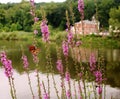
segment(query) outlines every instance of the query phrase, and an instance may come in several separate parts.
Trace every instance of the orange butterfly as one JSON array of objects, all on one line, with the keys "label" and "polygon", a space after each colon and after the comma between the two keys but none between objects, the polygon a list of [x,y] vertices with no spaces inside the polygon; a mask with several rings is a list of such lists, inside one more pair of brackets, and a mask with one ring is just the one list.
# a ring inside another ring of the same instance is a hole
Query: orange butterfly
[{"label": "orange butterfly", "polygon": [[36,48],[36,46],[32,45],[30,47],[29,45],[29,50],[33,55],[37,55],[40,51],[40,48]]}]

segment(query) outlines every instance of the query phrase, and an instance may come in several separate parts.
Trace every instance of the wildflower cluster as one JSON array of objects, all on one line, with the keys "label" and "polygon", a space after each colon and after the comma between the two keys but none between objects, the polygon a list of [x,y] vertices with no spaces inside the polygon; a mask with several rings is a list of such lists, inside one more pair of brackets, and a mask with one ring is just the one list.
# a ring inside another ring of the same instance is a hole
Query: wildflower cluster
[{"label": "wildflower cluster", "polygon": [[57,70],[61,73],[63,73],[63,69],[62,60],[57,60],[56,64]]},{"label": "wildflower cluster", "polygon": [[12,77],[13,73],[12,61],[8,59],[6,53],[4,52],[3,51],[0,55],[0,59],[3,66],[5,70],[5,74],[8,78]]},{"label": "wildflower cluster", "polygon": [[93,74],[95,77],[95,81],[98,85],[98,94],[101,94],[102,92],[102,87],[99,85],[101,85],[103,80],[102,76],[102,72],[99,70],[97,70],[96,65],[96,59],[93,53],[90,55],[89,63],[90,61],[90,70]]},{"label": "wildflower cluster", "polygon": [[28,69],[29,64],[27,58],[27,56],[23,55],[22,57],[24,68],[24,69]]},{"label": "wildflower cluster", "polygon": [[93,52],[90,56],[89,60],[90,66],[90,70],[91,72],[95,71],[96,67],[96,60],[94,55]]},{"label": "wildflower cluster", "polygon": [[82,43],[82,41],[77,41],[76,43],[76,47],[79,47]]},{"label": "wildflower cluster", "polygon": [[44,95],[44,99],[49,99],[49,96],[46,92]]},{"label": "wildflower cluster", "polygon": [[67,90],[66,95],[68,99],[70,99],[71,95],[70,90]]},{"label": "wildflower cluster", "polygon": [[42,20],[42,22],[40,26],[41,28],[42,36],[44,41],[47,42],[49,41],[49,30],[47,25],[47,21],[46,20]]},{"label": "wildflower cluster", "polygon": [[103,79],[102,78],[102,73],[99,69],[99,71],[95,71],[94,73],[95,77],[95,81],[99,84],[98,89],[98,94],[101,94],[102,92],[102,86],[99,85],[102,84]]},{"label": "wildflower cluster", "polygon": [[70,74],[67,70],[65,74],[66,81],[70,81]]},{"label": "wildflower cluster", "polygon": [[83,20],[84,16],[84,1],[82,0],[78,0],[78,9],[81,14],[81,17]]},{"label": "wildflower cluster", "polygon": [[98,71],[95,71],[94,74],[96,78],[96,80],[95,81],[99,84],[101,84],[103,79],[102,78],[102,73],[99,69]]},{"label": "wildflower cluster", "polygon": [[68,39],[68,43],[71,44],[73,39],[73,35],[72,31],[67,29],[66,31],[68,32],[67,39]]},{"label": "wildflower cluster", "polygon": [[[36,17],[35,12],[35,7],[34,0],[30,0],[31,7],[30,14],[33,16],[34,24],[40,20],[38,19],[40,18]],[[38,30],[36,28],[34,31],[35,36],[37,33],[38,35]]]},{"label": "wildflower cluster", "polygon": [[66,56],[67,58],[69,49],[68,42],[64,41],[63,41],[62,46],[64,56]]}]

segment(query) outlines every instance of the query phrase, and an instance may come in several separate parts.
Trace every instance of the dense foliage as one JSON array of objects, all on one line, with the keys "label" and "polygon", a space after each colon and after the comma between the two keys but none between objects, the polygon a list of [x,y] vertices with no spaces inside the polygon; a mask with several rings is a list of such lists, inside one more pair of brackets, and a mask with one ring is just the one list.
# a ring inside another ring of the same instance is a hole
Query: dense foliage
[{"label": "dense foliage", "polygon": [[[31,25],[33,24],[33,22],[32,18],[29,12],[30,12],[30,5],[28,1],[22,0],[22,2],[17,4],[15,3],[0,4],[0,32],[5,31],[7,32],[10,31],[22,30],[27,31],[32,31],[32,27],[35,27]],[[75,22],[81,21],[80,20],[80,15],[77,9],[77,1],[79,0],[66,0],[65,2],[61,3],[57,3],[53,2],[49,3],[37,3],[36,6],[36,14],[40,19],[42,18],[41,14],[43,14],[43,8],[48,20],[48,24],[53,26],[55,28],[65,29],[66,27],[66,20],[65,11],[67,10],[69,11],[69,15],[70,19],[72,19],[72,15],[74,15],[74,21],[71,20],[71,25]],[[117,8],[120,4],[120,0],[84,0],[85,4],[85,19],[87,19],[91,20],[93,15],[95,15],[98,20],[100,21],[101,25],[102,28],[108,27],[109,24],[108,24],[110,16],[112,16],[111,13],[109,17],[110,9]]]},{"label": "dense foliage", "polygon": [[116,8],[112,8],[110,11],[110,15],[109,24],[113,26],[114,27],[116,27],[120,29],[120,5],[118,9]]}]

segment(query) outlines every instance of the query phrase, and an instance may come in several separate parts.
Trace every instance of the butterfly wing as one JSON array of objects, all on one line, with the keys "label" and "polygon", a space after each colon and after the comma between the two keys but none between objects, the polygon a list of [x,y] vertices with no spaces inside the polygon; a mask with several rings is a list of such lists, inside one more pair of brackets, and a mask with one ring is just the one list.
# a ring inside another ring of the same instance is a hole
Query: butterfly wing
[{"label": "butterfly wing", "polygon": [[29,51],[34,55],[36,55],[40,52],[40,48],[36,48],[36,47],[32,45],[32,46],[29,47]]}]

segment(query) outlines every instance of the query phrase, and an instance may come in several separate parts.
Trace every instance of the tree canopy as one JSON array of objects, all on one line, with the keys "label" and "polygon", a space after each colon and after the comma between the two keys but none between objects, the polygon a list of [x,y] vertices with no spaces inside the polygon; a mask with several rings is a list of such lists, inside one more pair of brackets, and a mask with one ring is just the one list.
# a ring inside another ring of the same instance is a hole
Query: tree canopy
[{"label": "tree canopy", "polygon": [[[28,1],[24,0],[21,1],[23,2],[19,3],[14,3],[0,4],[0,31],[12,31],[17,30],[32,31],[33,23],[32,17],[29,12],[30,12],[30,5]],[[40,19],[41,21],[42,16],[43,12],[42,14],[41,8],[45,10],[46,14],[46,18],[48,19],[48,24],[54,27],[54,28],[58,28],[65,29],[66,27],[66,18],[65,13],[67,9],[69,13],[69,17],[70,19],[71,25],[75,22],[81,21],[80,20],[80,14],[77,7],[78,0],[66,0],[65,2],[61,3],[49,2],[51,3],[36,3],[36,14]],[[96,15],[96,17],[100,22],[101,27],[108,27],[109,23],[112,24],[115,22],[111,21],[112,20],[114,20],[114,11],[120,4],[120,0],[84,0],[85,6],[84,12],[85,16],[85,19],[87,19],[91,20],[93,15]],[[73,17],[75,18],[72,18]],[[109,20],[110,19],[110,22]]]}]

